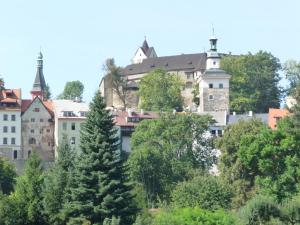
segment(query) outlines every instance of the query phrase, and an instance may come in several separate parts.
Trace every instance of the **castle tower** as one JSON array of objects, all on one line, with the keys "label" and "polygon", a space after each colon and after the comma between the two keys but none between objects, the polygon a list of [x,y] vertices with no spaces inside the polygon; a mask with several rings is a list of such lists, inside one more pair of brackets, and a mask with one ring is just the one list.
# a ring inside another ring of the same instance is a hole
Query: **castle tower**
[{"label": "castle tower", "polygon": [[32,99],[34,99],[37,95],[43,102],[45,95],[45,93],[46,85],[43,73],[43,56],[41,52],[39,52],[37,59],[37,69],[36,76],[34,82],[33,87],[31,91]]},{"label": "castle tower", "polygon": [[220,69],[220,60],[221,58],[217,51],[217,38],[213,36],[210,39],[211,48],[207,53],[206,67],[206,71],[200,76],[199,83],[199,98],[200,96],[199,112],[203,113],[204,112],[221,111],[225,111],[229,114],[229,81],[231,76],[224,71]]}]

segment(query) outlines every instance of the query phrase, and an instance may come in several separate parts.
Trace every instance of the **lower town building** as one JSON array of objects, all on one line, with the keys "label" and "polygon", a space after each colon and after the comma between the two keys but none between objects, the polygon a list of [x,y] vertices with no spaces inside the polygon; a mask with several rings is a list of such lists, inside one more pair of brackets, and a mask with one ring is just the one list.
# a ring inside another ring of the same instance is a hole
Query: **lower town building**
[{"label": "lower town building", "polygon": [[80,131],[86,119],[87,114],[89,110],[89,107],[87,103],[82,102],[75,100],[76,101],[70,100],[53,100],[53,104],[55,119],[55,130],[54,134],[55,138],[55,156],[57,156],[57,151],[59,146],[62,142],[65,137],[72,148],[74,148],[76,152],[80,152]]}]

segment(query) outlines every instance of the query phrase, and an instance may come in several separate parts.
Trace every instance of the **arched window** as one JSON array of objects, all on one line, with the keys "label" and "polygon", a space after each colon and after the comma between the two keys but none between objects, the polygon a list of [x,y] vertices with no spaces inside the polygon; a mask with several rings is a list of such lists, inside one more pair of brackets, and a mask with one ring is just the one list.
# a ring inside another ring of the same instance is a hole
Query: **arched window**
[{"label": "arched window", "polygon": [[29,144],[36,144],[36,139],[34,138],[30,138],[29,140]]}]

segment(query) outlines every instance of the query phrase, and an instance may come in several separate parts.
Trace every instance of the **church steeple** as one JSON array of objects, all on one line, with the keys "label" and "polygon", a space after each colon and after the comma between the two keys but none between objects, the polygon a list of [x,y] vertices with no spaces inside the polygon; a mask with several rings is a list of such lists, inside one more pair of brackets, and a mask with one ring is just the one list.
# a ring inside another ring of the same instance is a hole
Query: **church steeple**
[{"label": "church steeple", "polygon": [[39,52],[37,59],[37,67],[36,76],[34,81],[32,91],[31,89],[32,98],[34,98],[37,96],[41,98],[41,100],[44,100],[45,90],[46,86],[45,79],[43,73],[43,56],[41,52]]},{"label": "church steeple", "polygon": [[220,69],[220,57],[217,51],[217,41],[218,39],[214,36],[214,32],[213,31],[213,36],[209,39],[211,47],[209,51],[207,53],[206,70],[215,69]]}]

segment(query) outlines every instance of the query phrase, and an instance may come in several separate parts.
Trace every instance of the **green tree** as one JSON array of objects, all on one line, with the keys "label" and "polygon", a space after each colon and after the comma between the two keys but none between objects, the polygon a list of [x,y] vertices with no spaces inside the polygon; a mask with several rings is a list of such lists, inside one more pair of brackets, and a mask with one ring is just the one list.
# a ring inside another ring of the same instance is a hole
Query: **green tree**
[{"label": "green tree", "polygon": [[222,210],[218,210],[213,212],[206,210],[202,209],[195,207],[197,208],[180,208],[171,210],[167,210],[159,212],[155,217],[152,224],[155,225],[192,225],[207,225],[216,225],[220,224],[221,225],[236,225],[237,223],[235,217],[228,212]]},{"label": "green tree", "polygon": [[4,158],[0,158],[0,194],[2,193],[4,194],[8,194],[13,191],[15,182],[16,174],[16,173],[15,169],[12,164],[11,164],[6,160]]},{"label": "green tree", "polygon": [[53,225],[65,224],[63,218],[62,212],[63,204],[67,200],[68,190],[70,183],[71,172],[73,171],[74,167],[75,153],[67,143],[67,139],[63,139],[63,141],[58,148],[58,156],[53,167],[51,169],[46,176],[43,189],[43,197],[44,213],[47,215],[49,223]]},{"label": "green tree", "polygon": [[106,76],[110,77],[112,84],[112,88],[114,93],[115,92],[121,101],[125,110],[126,106],[127,108],[127,104],[126,100],[128,93],[128,87],[127,89],[128,83],[126,77],[121,75],[121,68],[116,66],[113,58],[109,58],[108,60],[107,58],[105,65],[104,64],[104,69],[106,73]]},{"label": "green tree", "polygon": [[221,150],[221,155],[219,167],[221,173],[221,177],[231,184],[235,191],[235,196],[233,200],[233,206],[238,207],[243,204],[250,198],[253,194],[255,183],[255,177],[257,174],[251,172],[241,161],[239,154],[240,149],[241,141],[244,136],[247,136],[255,138],[265,126],[260,120],[256,119],[251,120],[247,121],[242,120],[235,124],[227,126],[225,129],[224,134],[217,142],[217,147]]},{"label": "green tree", "polygon": [[65,84],[64,91],[56,98],[61,99],[65,99],[74,100],[76,97],[81,99],[83,94],[84,89],[84,85],[79,81],[78,80],[76,81],[70,81]]},{"label": "green tree", "polygon": [[4,212],[5,216],[3,219],[3,224],[12,225],[46,225],[47,223],[43,215],[42,193],[43,177],[43,171],[41,165],[41,161],[38,156],[37,153],[33,152],[27,161],[25,165],[24,174],[17,179],[16,187],[15,192],[5,199],[5,204],[2,209],[0,205],[0,215]]},{"label": "green tree", "polygon": [[268,108],[279,108],[280,104],[280,99],[282,92],[279,86],[280,77],[278,72],[281,68],[278,58],[274,57],[271,53],[260,51],[255,54],[248,53],[247,55],[235,56],[226,56],[222,58],[221,65],[226,72],[232,75],[230,82],[230,107],[231,111],[242,112],[250,111],[251,110],[255,112],[268,112]]},{"label": "green tree", "polygon": [[300,62],[298,62],[295,60],[289,60],[284,63],[283,68],[286,78],[289,82],[289,86],[288,91],[289,94],[293,91],[300,82]]},{"label": "green tree", "polygon": [[132,185],[129,183],[126,169],[120,156],[119,138],[117,136],[117,132],[114,127],[113,118],[109,111],[105,110],[105,104],[102,98],[98,92],[90,105],[90,111],[87,117],[86,123],[81,133],[81,153],[78,158],[75,167],[70,189],[70,200],[65,205],[65,211],[69,219],[80,217],[89,221],[93,224],[102,224],[105,218],[119,217],[122,225],[128,223],[135,213],[136,209],[133,205]]},{"label": "green tree", "polygon": [[47,82],[45,89],[45,99],[48,100],[52,98],[52,95],[49,84]]},{"label": "green tree", "polygon": [[154,203],[159,199],[164,200],[168,200],[171,191],[177,182],[182,181],[187,178],[188,174],[191,169],[200,169],[206,171],[215,163],[216,158],[211,139],[204,136],[207,133],[209,124],[213,123],[211,117],[192,114],[181,115],[177,114],[166,114],[157,119],[151,120],[144,120],[136,128],[131,140],[132,152],[129,157],[128,162],[130,167],[131,175],[136,182],[141,183],[146,191],[148,202]]},{"label": "green tree", "polygon": [[239,214],[239,215],[242,220],[243,224],[248,225],[260,225],[264,224],[265,225],[270,224],[268,225],[273,225],[276,223],[270,221],[278,220],[276,224],[278,224],[281,214],[280,208],[279,206],[274,199],[268,196],[259,195],[257,196],[256,196],[252,199],[248,201],[246,205],[240,209]]},{"label": "green tree", "polygon": [[296,194],[298,191],[298,183],[300,179],[300,139],[286,132],[285,126],[290,129],[288,121],[288,123],[283,119],[280,123],[277,130],[272,130],[268,128],[263,129],[255,136],[244,136],[241,140],[238,155],[243,166],[252,174],[256,176],[255,181],[261,190],[260,191],[273,196],[279,201]]},{"label": "green tree", "polygon": [[223,181],[218,177],[207,174],[201,174],[196,176],[190,180],[178,183],[174,190],[172,192],[172,205],[180,208],[191,207],[199,207],[203,209],[214,210],[222,208],[229,209],[231,204],[231,199],[233,195],[233,191],[229,185]]},{"label": "green tree", "polygon": [[139,95],[141,99],[141,103],[140,108],[151,111],[168,111],[174,109],[181,110],[182,108],[183,100],[181,95],[181,91],[182,83],[179,78],[179,77],[174,74],[171,74],[165,71],[160,69],[156,69],[151,72],[142,78],[139,85]]}]

